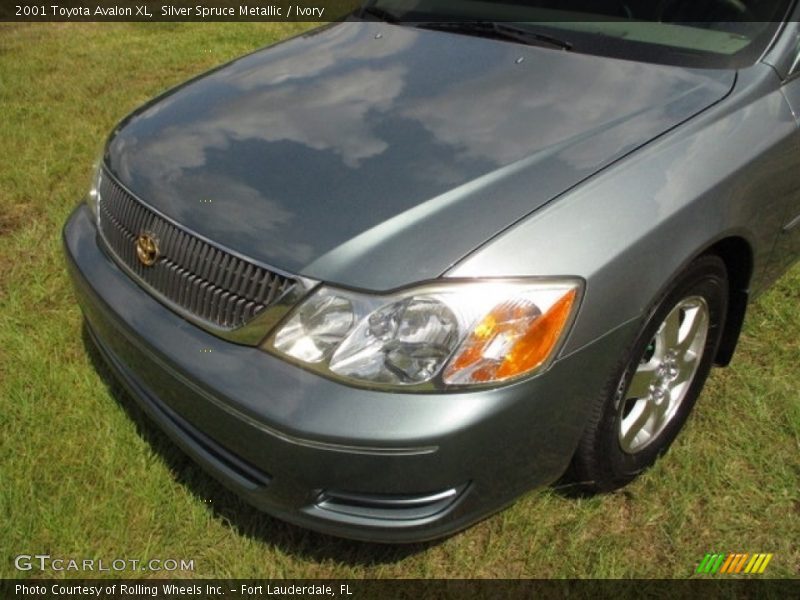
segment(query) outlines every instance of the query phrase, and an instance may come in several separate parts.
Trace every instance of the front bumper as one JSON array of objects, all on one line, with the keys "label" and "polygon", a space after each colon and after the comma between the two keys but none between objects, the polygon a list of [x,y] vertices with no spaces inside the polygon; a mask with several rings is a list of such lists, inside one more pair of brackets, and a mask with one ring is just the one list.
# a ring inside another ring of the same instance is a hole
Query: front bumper
[{"label": "front bumper", "polygon": [[524,491],[554,481],[566,467],[583,428],[590,403],[605,382],[631,332],[624,326],[555,364],[544,375],[496,389],[446,394],[396,394],[351,388],[303,370],[255,348],[233,344],[206,333],[163,306],[123,273],[97,244],[96,230],[87,207],[80,205],[64,227],[64,242],[69,272],[90,331],[101,352],[137,402],[190,455],[220,481],[260,509],[279,518],[329,534],[373,541],[409,542],[437,538],[456,531],[503,507]]}]

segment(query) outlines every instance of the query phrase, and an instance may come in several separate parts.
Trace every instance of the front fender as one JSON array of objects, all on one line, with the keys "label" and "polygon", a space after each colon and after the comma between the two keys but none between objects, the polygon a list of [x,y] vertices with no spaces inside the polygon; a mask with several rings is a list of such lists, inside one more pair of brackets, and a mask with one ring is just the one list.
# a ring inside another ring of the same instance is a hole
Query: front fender
[{"label": "front fender", "polygon": [[487,243],[448,272],[451,277],[512,276],[581,276],[587,281],[586,294],[579,317],[561,355],[572,353],[612,329],[639,317],[683,266],[714,243],[731,235],[745,239],[752,249],[755,288],[765,272],[800,165],[800,157],[791,149],[796,126],[792,114],[780,93],[774,72],[762,64],[742,73],[733,95],[694,119],[673,130],[592,177]]}]

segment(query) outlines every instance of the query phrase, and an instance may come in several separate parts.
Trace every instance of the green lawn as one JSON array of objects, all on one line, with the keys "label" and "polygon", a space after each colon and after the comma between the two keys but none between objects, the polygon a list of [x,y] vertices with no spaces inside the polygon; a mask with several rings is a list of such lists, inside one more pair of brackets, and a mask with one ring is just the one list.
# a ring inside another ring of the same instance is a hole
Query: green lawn
[{"label": "green lawn", "polygon": [[623,492],[575,501],[548,489],[530,493],[507,510],[442,543],[399,547],[360,544],[310,533],[259,514],[219,486],[177,450],[114,385],[81,334],[81,319],[66,276],[60,248],[60,228],[87,186],[91,164],[107,131],[127,112],[160,91],[214,65],[305,28],[306,24],[72,24],[0,25],[0,576],[16,576],[11,559],[19,553],[46,553],[62,557],[194,559],[196,577],[687,577],[706,552],[774,552],[766,575],[796,578],[800,572],[800,389],[797,384],[800,361],[800,268],[796,268],[752,306],[733,367],[715,372],[687,428],[664,461]]}]

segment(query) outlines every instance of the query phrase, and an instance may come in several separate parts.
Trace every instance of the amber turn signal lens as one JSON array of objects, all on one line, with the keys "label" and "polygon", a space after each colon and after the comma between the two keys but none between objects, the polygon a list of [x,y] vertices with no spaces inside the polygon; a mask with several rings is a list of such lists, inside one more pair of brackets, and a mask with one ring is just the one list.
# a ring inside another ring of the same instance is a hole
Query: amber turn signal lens
[{"label": "amber turn signal lens", "polygon": [[542,314],[535,304],[527,300],[503,303],[493,308],[478,324],[463,343],[449,364],[444,375],[444,381],[449,384],[486,383],[514,378],[531,372],[545,364],[550,357],[562,336],[572,314],[577,297],[577,289],[569,289]]}]

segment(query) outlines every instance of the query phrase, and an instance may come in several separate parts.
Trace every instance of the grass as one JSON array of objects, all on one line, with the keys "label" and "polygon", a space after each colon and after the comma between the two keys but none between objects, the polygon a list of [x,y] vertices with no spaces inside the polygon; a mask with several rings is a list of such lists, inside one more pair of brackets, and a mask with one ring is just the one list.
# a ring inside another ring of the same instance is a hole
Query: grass
[{"label": "grass", "polygon": [[349,542],[311,533],[272,519],[248,507],[205,475],[144,418],[113,382],[82,335],[81,318],[70,289],[61,256],[60,228],[87,186],[90,166],[105,134],[125,113],[165,88],[221,62],[295,32],[305,25],[249,24],[53,24],[0,25],[0,433],[0,576],[18,576],[11,559],[19,553],[45,553],[66,558],[194,558],[196,577],[688,577],[706,551],[771,552],[775,555],[766,573],[774,577],[797,577],[800,570],[800,460],[800,407],[797,380],[800,361],[800,269],[795,268],[751,308],[734,366],[715,372],[687,428],[665,460],[623,492],[587,499],[568,499],[550,489],[530,493],[508,509],[466,531],[437,544],[392,547]]}]

